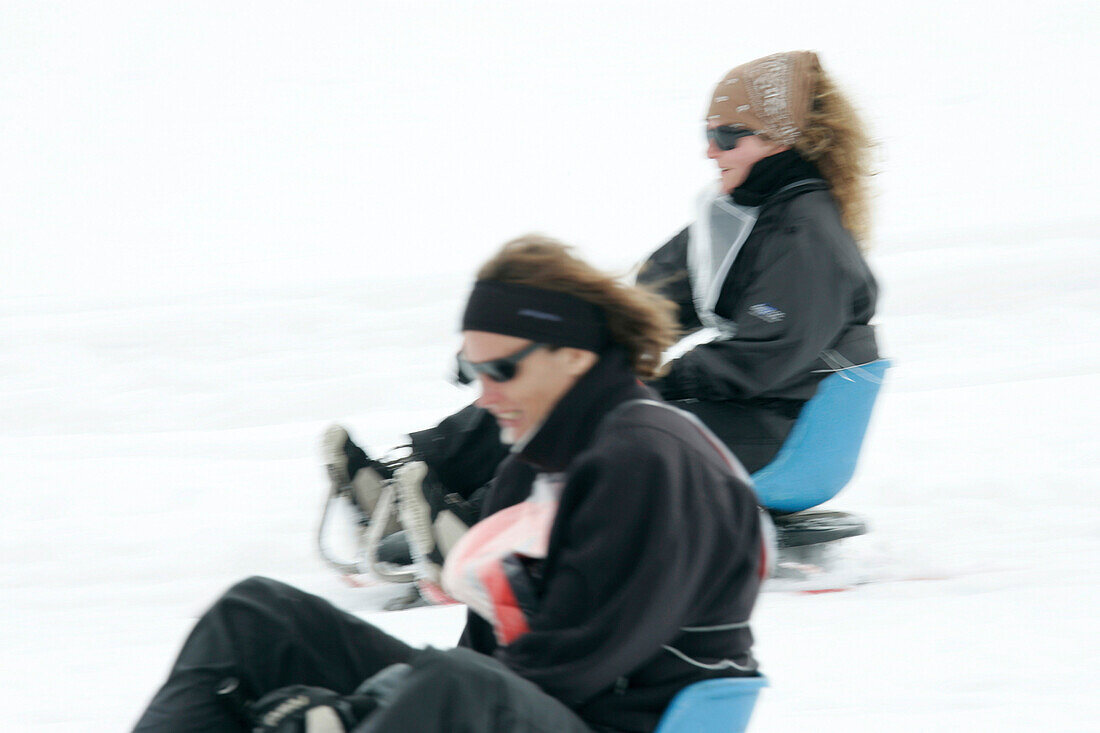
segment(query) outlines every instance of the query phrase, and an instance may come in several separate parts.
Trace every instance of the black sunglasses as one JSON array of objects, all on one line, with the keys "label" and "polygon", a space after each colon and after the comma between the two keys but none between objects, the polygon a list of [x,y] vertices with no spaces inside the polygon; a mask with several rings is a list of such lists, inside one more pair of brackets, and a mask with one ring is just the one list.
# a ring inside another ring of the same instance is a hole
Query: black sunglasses
[{"label": "black sunglasses", "polygon": [[461,384],[469,384],[475,381],[479,375],[484,375],[494,382],[506,382],[514,378],[517,372],[519,363],[525,358],[538,349],[548,345],[541,343],[534,343],[508,356],[481,362],[469,362],[461,351],[457,355],[457,368],[456,379]]},{"label": "black sunglasses", "polygon": [[731,150],[736,147],[739,140],[744,137],[756,135],[756,131],[744,127],[729,125],[725,125],[712,128],[707,128],[706,133],[707,140],[713,142],[721,150]]}]

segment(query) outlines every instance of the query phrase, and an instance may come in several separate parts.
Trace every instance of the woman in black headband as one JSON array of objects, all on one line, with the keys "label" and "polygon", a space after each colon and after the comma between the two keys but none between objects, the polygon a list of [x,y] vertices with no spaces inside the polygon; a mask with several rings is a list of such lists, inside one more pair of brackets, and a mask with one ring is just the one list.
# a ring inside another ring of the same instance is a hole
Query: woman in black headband
[{"label": "woman in black headband", "polygon": [[761,526],[754,498],[742,467],[698,420],[657,400],[639,378],[653,377],[674,332],[671,303],[592,269],[555,241],[532,237],[510,243],[481,270],[464,314],[461,369],[481,386],[480,400],[511,446],[485,499],[484,516],[449,552],[441,576],[442,589],[469,606],[468,623],[459,649],[418,651],[322,600],[270,579],[252,578],[233,587],[198,621],[167,681],[139,721],[136,731],[275,731],[343,731],[651,731],[674,695],[689,684],[709,678],[758,675],[748,623],[763,572]]}]

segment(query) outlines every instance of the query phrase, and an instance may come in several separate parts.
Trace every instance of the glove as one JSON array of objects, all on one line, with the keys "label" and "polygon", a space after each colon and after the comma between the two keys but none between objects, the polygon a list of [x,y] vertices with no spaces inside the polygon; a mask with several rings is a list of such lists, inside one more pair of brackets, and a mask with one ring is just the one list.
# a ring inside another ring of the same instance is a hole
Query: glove
[{"label": "glove", "polygon": [[664,376],[647,381],[645,385],[657,391],[665,400],[674,400],[698,397],[698,393],[693,388],[690,380],[685,373],[686,369],[680,368],[679,359],[670,363],[669,368]]},{"label": "glove", "polygon": [[362,709],[355,697],[344,697],[328,689],[299,685],[293,685],[272,691],[250,706],[250,715],[253,721],[252,733],[347,733],[368,711]]}]

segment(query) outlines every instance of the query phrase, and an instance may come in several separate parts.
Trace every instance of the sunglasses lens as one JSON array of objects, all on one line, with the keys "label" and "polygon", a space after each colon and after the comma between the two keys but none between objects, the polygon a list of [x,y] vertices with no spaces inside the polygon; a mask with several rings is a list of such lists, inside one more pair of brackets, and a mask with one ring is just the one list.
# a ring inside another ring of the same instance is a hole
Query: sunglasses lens
[{"label": "sunglasses lens", "polygon": [[509,360],[504,359],[474,364],[470,362],[460,353],[457,357],[456,377],[460,384],[467,385],[476,381],[479,375],[483,375],[495,382],[503,382],[508,381],[516,375],[517,365]]},{"label": "sunglasses lens", "polygon": [[744,128],[738,128],[727,126],[720,126],[720,127],[708,129],[707,134],[708,139],[714,142],[719,149],[724,150],[731,150],[736,147],[737,143],[741,138],[755,134],[754,131]]},{"label": "sunglasses lens", "polygon": [[492,363],[473,363],[467,360],[461,352],[457,355],[458,369],[458,378],[461,384],[471,384],[477,381],[478,377],[483,374],[492,378]]},{"label": "sunglasses lens", "polygon": [[503,360],[499,362],[491,362],[487,365],[491,370],[486,372],[487,376],[494,381],[499,382],[505,382],[510,380],[516,375],[517,369],[517,364],[513,362]]},{"label": "sunglasses lens", "polygon": [[470,385],[476,378],[476,374],[469,363],[460,352],[456,356],[456,361],[455,378],[458,383],[464,385]]},{"label": "sunglasses lens", "polygon": [[457,372],[456,377],[461,384],[469,384],[477,380],[478,376],[482,375],[495,382],[507,382],[516,376],[521,361],[537,349],[541,348],[545,345],[538,343],[534,343],[512,355],[493,360],[475,363],[468,361],[460,351],[457,355]]}]

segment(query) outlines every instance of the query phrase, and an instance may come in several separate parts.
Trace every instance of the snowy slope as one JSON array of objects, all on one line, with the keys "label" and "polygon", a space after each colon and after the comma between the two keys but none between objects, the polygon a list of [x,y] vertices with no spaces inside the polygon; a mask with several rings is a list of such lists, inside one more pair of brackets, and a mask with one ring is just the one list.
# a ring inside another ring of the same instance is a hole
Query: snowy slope
[{"label": "snowy slope", "polygon": [[[457,343],[454,329],[474,264],[509,237],[534,228],[570,240],[603,265],[626,268],[687,220],[694,191],[712,177],[696,124],[711,84],[737,62],[783,48],[815,47],[868,113],[883,147],[874,267],[884,287],[880,316],[886,353],[894,360],[855,480],[834,505],[865,515],[874,530],[857,548],[886,573],[912,578],[829,595],[764,594],[754,617],[758,653],[773,684],[762,696],[752,730],[1092,730],[1100,716],[1095,625],[1100,535],[1095,427],[1100,405],[1100,233],[1097,146],[1082,140],[1083,121],[1093,119],[1098,13],[1092,3],[1002,4],[994,17],[984,2],[883,10],[880,3],[774,3],[760,9],[718,8],[711,3],[470,3],[284,5],[0,2],[0,84],[5,100],[0,287],[0,728],[32,732],[121,730],[136,718],[199,612],[225,587],[247,574],[268,574],[317,592],[417,643],[450,644],[461,625],[460,608],[378,614],[387,589],[346,589],[315,559],[312,538],[324,488],[314,444],[329,421],[345,422],[361,440],[381,448],[473,398],[444,380]],[[721,30],[737,23],[756,29],[743,43]]]},{"label": "snowy slope", "polygon": [[[416,308],[386,307],[404,288],[399,282],[373,292],[375,318],[393,327],[392,337],[366,339],[361,290],[332,286],[288,296],[278,291],[159,307],[51,300],[7,302],[0,316],[11,339],[4,361],[3,404],[17,408],[26,421],[9,425],[0,447],[5,503],[0,520],[0,582],[4,590],[2,711],[18,711],[22,730],[117,730],[133,718],[152,692],[196,614],[223,588],[244,575],[262,573],[296,583],[361,612],[380,607],[383,591],[344,589],[313,557],[312,534],[324,488],[313,445],[328,418],[342,419],[373,444],[384,444],[470,396],[440,379],[454,344],[449,332],[464,278],[438,281]],[[1095,713],[1097,639],[1093,626],[1100,513],[1093,493],[1099,479],[1092,432],[1100,370],[1100,289],[1089,275],[1100,265],[1097,237],[1013,242],[985,241],[875,256],[875,266],[889,289],[883,316],[889,353],[897,361],[878,407],[861,470],[835,505],[864,514],[875,528],[864,549],[888,571],[931,580],[875,584],[832,596],[764,594],[755,617],[759,654],[774,682],[760,706],[756,730],[922,729],[940,720],[964,728],[1079,730]],[[460,629],[461,613],[446,608],[371,617],[415,641],[446,644]],[[58,685],[66,688],[67,705],[54,704]]]}]

